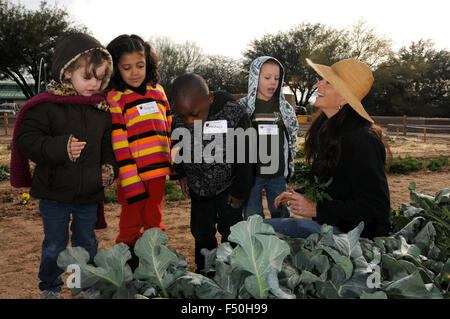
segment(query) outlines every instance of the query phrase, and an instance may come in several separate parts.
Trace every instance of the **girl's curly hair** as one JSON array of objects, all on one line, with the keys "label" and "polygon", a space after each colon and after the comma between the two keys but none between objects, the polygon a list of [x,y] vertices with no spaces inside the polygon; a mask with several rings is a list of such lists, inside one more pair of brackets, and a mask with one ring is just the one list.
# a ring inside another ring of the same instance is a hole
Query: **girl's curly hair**
[{"label": "girl's curly hair", "polygon": [[113,64],[113,73],[109,85],[109,89],[116,89],[122,91],[126,89],[126,83],[124,82],[118,69],[118,62],[121,56],[125,53],[140,52],[144,52],[146,61],[146,74],[145,81],[153,86],[157,84],[159,80],[159,71],[158,67],[159,57],[150,44],[137,35],[133,34],[132,35],[124,34],[115,38],[107,45],[107,49],[112,56]]}]

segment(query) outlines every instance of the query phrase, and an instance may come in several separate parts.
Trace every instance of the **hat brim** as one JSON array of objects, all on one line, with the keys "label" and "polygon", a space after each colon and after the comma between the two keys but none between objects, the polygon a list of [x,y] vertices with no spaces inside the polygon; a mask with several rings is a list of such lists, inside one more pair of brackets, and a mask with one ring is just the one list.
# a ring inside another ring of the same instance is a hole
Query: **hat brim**
[{"label": "hat brim", "polygon": [[319,64],[313,63],[310,59],[306,58],[306,62],[317,72],[319,76],[328,81],[340,94],[346,101],[359,115],[367,120],[372,123],[374,123],[373,119],[370,116],[365,110],[359,99],[351,92],[347,85],[331,67]]}]

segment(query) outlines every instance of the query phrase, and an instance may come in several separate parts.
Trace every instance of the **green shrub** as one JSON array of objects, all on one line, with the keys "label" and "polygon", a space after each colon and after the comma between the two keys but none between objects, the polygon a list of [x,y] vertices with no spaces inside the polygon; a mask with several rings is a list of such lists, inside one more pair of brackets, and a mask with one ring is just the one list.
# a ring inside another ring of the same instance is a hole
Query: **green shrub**
[{"label": "green shrub", "polygon": [[105,188],[105,198],[104,203],[118,203],[117,194],[116,184],[114,182],[113,185],[109,186],[110,187]]},{"label": "green shrub", "polygon": [[10,173],[9,166],[5,165],[0,165],[0,181],[2,181],[9,180],[10,176]]},{"label": "green shrub", "polygon": [[447,157],[444,157],[442,156],[434,159],[432,159],[427,163],[426,168],[427,168],[432,171],[439,171],[441,170],[443,166],[449,165],[449,162]]},{"label": "green shrub", "polygon": [[294,164],[294,174],[291,179],[290,178],[289,184],[293,184],[297,185],[300,184],[304,184],[307,179],[308,179],[310,170],[311,170],[311,166],[308,162],[304,161],[296,161]]},{"label": "green shrub", "polygon": [[400,156],[393,159],[390,169],[390,173],[405,173],[422,169],[423,165],[424,164],[420,161],[415,159],[407,155],[404,159]]},{"label": "green shrub", "polygon": [[179,185],[171,181],[167,181],[165,185],[165,194],[164,199],[168,201],[174,201],[183,200],[187,198],[183,195],[183,194]]},{"label": "green shrub", "polygon": [[304,149],[302,146],[301,148],[297,150],[296,154],[296,158],[298,158],[303,159],[305,155],[304,150]]},{"label": "green shrub", "polygon": [[[170,181],[167,181],[165,185],[165,194],[164,199],[170,201],[174,201],[183,200],[187,198],[182,194],[180,187],[177,184]],[[106,188],[105,189],[105,198],[104,202],[107,203],[116,203],[118,202],[117,195],[117,190],[115,182],[114,184]]]}]

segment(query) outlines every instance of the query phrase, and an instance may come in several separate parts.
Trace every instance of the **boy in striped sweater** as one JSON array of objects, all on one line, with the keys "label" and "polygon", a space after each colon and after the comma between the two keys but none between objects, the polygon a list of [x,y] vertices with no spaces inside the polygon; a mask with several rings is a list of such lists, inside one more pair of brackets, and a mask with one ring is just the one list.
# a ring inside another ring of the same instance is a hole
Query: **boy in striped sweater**
[{"label": "boy in striped sweater", "polygon": [[164,194],[166,175],[171,174],[170,139],[172,118],[169,105],[163,87],[157,83],[159,78],[157,63],[158,59],[151,46],[136,35],[121,35],[110,42],[107,48],[113,59],[114,71],[107,99],[112,117],[112,143],[115,156],[119,169],[119,181],[117,185],[117,191],[118,199],[122,207],[119,225],[119,234],[116,239],[116,243],[122,242],[130,246],[132,258],[128,263],[133,270],[139,265],[139,259],[134,253],[134,245],[146,229],[156,227],[165,230],[162,224],[162,205]]}]

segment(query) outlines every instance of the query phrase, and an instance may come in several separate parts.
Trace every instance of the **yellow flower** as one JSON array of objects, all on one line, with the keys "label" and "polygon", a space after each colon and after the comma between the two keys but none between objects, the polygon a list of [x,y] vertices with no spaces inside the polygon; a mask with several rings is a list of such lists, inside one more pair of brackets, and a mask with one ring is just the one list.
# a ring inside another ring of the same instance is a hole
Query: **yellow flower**
[{"label": "yellow flower", "polygon": [[398,210],[393,211],[395,212],[395,217],[398,217],[400,213]]},{"label": "yellow flower", "polygon": [[21,200],[22,205],[26,205],[29,202],[30,196],[28,193],[23,193],[22,196],[22,202]]}]

